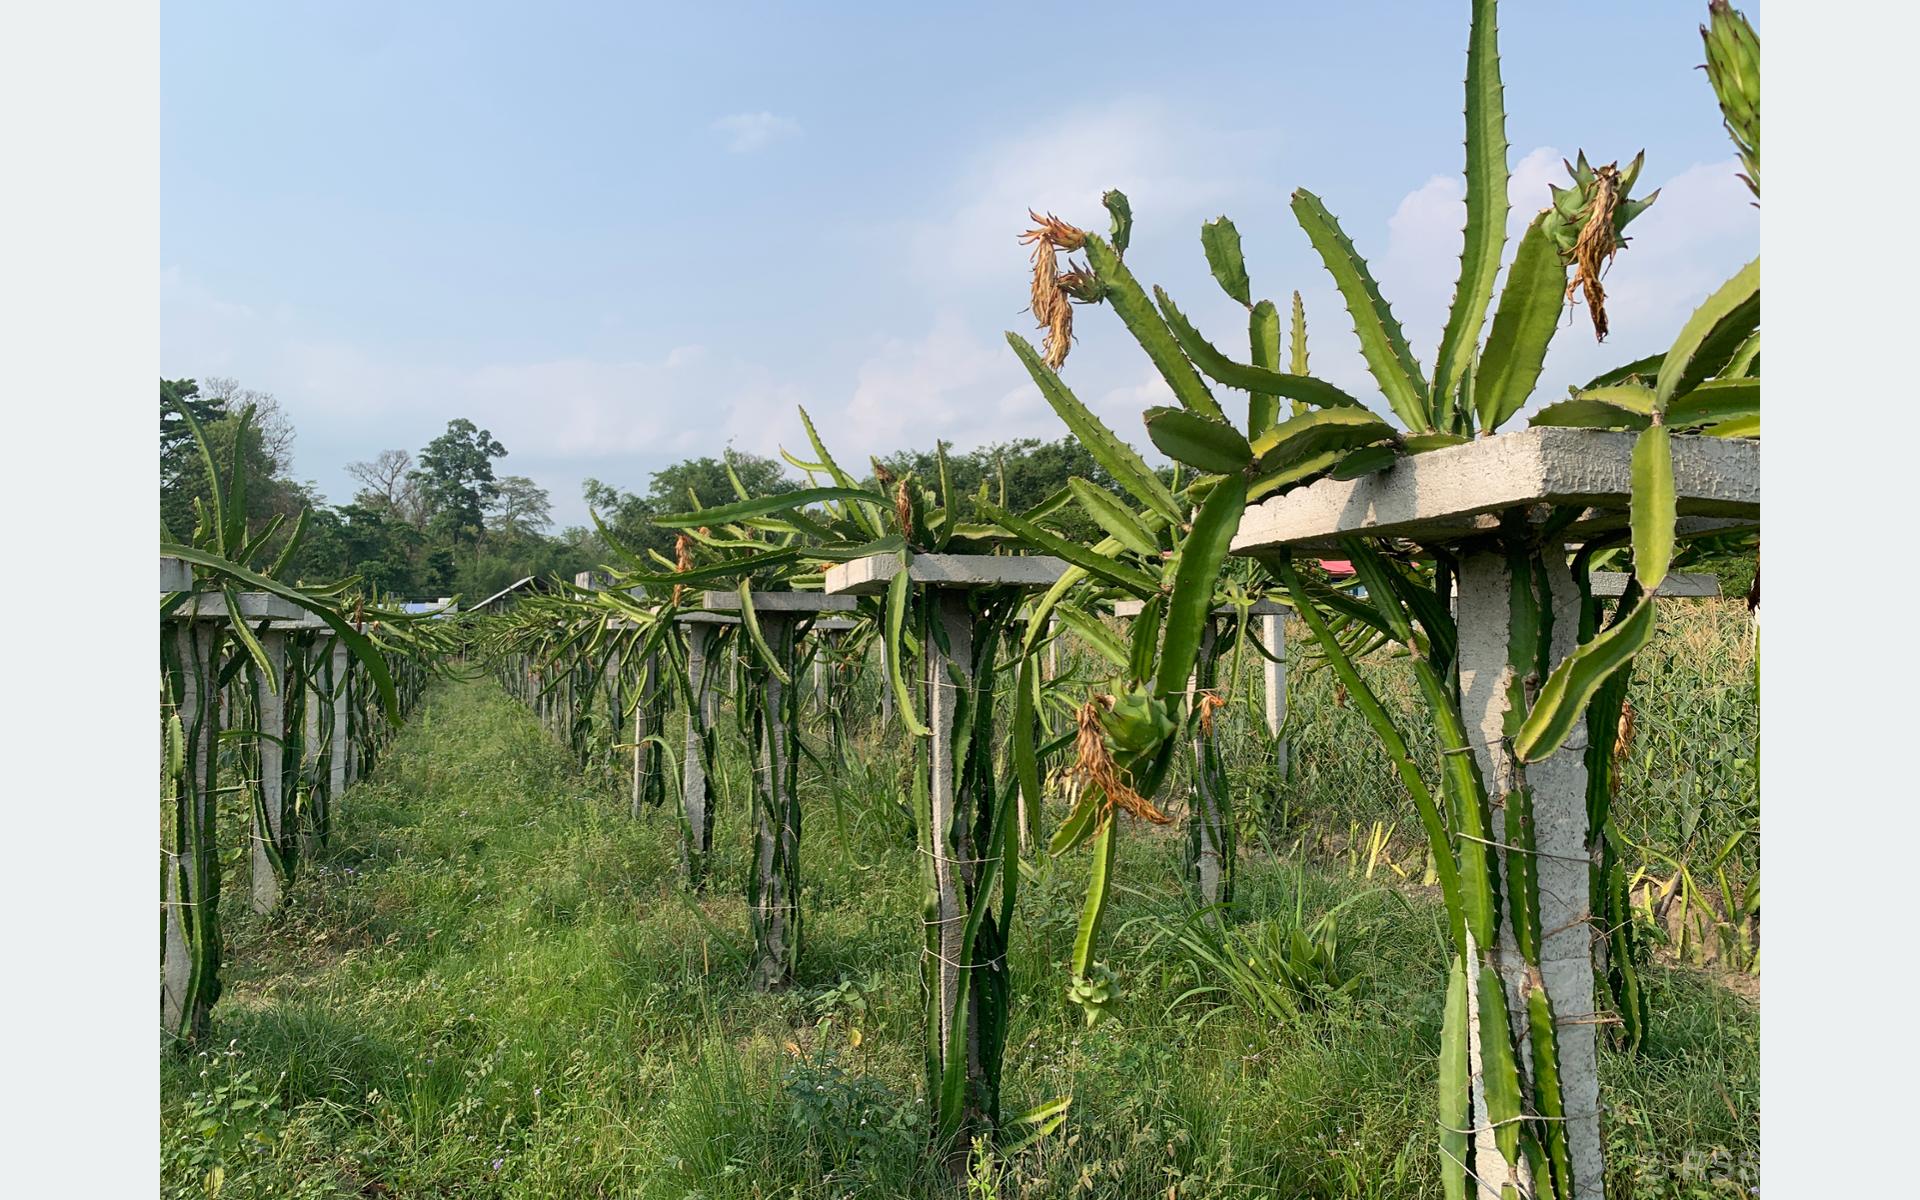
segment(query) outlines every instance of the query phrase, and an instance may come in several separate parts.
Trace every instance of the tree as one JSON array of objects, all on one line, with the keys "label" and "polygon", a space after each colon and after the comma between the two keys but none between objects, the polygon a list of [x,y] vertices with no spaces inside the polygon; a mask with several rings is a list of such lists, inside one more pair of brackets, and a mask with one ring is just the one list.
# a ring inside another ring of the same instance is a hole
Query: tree
[{"label": "tree", "polygon": [[201,394],[196,381],[192,379],[172,380],[160,379],[160,440],[161,518],[163,531],[170,530],[180,537],[191,535],[193,522],[192,495],[204,486],[204,469],[187,423],[176,406],[184,406],[203,427],[224,416],[224,408],[216,401]]},{"label": "tree", "polygon": [[663,554],[671,554],[675,534],[652,526],[649,517],[691,511],[731,500],[737,496],[727,472],[728,463],[748,495],[755,497],[788,493],[802,486],[788,475],[780,460],[728,450],[725,460],[707,457],[682,460],[652,474],[647,495],[629,493],[590,477],[582,483],[585,502],[626,546],[639,550],[652,549]]},{"label": "tree", "polygon": [[284,475],[291,471],[295,432],[292,422],[272,393],[244,387],[231,377],[209,376],[201,392],[229,415],[235,415],[250,405],[254,408],[261,450],[275,475]]},{"label": "tree", "polygon": [[[206,471],[184,416],[176,405],[183,405],[205,434],[208,449],[223,470],[239,469],[250,482],[246,490],[246,512],[250,530],[256,530],[275,515],[290,519],[319,499],[309,488],[290,478],[293,427],[270,394],[242,388],[233,380],[215,378],[203,390],[193,379],[161,380],[161,517],[163,530],[183,539],[193,534],[195,501],[210,498]],[[243,424],[241,416],[251,410],[253,419]]]},{"label": "tree", "polygon": [[496,496],[491,507],[490,530],[510,538],[524,538],[536,536],[551,524],[551,503],[549,493],[528,477],[511,475],[498,479]]},{"label": "tree", "polygon": [[506,455],[505,447],[489,433],[462,417],[449,422],[446,433],[430,442],[420,454],[418,466],[408,477],[416,484],[429,510],[433,527],[455,544],[476,543],[484,528],[484,513],[498,493],[491,460]]},{"label": "tree", "polygon": [[424,528],[428,516],[422,496],[413,476],[414,460],[411,453],[401,448],[380,451],[373,459],[348,464],[346,471],[363,486],[355,496],[354,503],[384,513],[417,528]]}]

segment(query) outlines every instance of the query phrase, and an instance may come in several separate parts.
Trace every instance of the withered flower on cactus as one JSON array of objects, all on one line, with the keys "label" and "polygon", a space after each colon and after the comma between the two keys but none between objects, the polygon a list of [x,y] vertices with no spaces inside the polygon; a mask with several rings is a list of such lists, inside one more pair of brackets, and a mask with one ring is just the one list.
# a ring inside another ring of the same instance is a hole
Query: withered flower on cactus
[{"label": "withered flower on cactus", "polygon": [[1100,789],[1110,809],[1118,808],[1156,824],[1170,824],[1171,818],[1153,805],[1128,784],[1121,774],[1111,752],[1102,716],[1114,707],[1114,696],[1097,694],[1091,697],[1078,711],[1074,761],[1068,771],[1069,777],[1082,787],[1092,786]]},{"label": "withered flower on cactus", "polygon": [[1069,261],[1069,269],[1058,276],[1058,287],[1072,299],[1082,303],[1099,303],[1105,298],[1106,289],[1095,273],[1086,265]]},{"label": "withered flower on cactus", "polygon": [[1076,252],[1085,246],[1086,232],[1050,214],[1043,216],[1030,209],[1029,216],[1037,225],[1021,235],[1021,244],[1044,241],[1057,251]]},{"label": "withered flower on cactus", "polygon": [[1217,710],[1226,706],[1226,702],[1216,691],[1206,690],[1199,693],[1196,699],[1201,732],[1204,737],[1211,737],[1213,733],[1214,715]]},{"label": "withered flower on cactus", "polygon": [[[1030,310],[1039,326],[1047,331],[1042,346],[1043,355],[1049,366],[1057,370],[1065,362],[1072,339],[1072,311],[1068,293],[1058,272],[1056,251],[1074,252],[1085,245],[1085,232],[1060,220],[1052,214],[1043,216],[1031,210],[1029,214],[1036,226],[1020,234],[1020,244],[1032,246],[1032,276]],[[1075,286],[1085,288],[1084,281],[1077,281]],[[1091,275],[1078,270],[1077,275]]]},{"label": "withered flower on cactus", "polygon": [[913,506],[911,501],[910,484],[909,479],[900,479],[895,488],[894,499],[895,517],[903,538],[911,543],[914,538]]},{"label": "withered flower on cactus", "polygon": [[[686,533],[678,533],[675,538],[675,573],[684,573],[692,570],[694,566],[691,551],[693,541]],[[685,586],[676,584],[673,590],[672,603],[678,606]],[[703,537],[707,534],[707,529],[702,526],[701,533]]]},{"label": "withered flower on cactus", "polygon": [[1616,770],[1627,758],[1632,750],[1635,734],[1635,711],[1630,699],[1623,699],[1618,721],[1612,755]]},{"label": "withered flower on cactus", "polygon": [[1566,293],[1570,300],[1577,291],[1584,294],[1597,339],[1603,342],[1609,330],[1601,275],[1628,239],[1623,236],[1624,227],[1658,197],[1657,191],[1641,199],[1630,199],[1630,193],[1644,162],[1644,150],[1623,173],[1615,162],[1594,169],[1581,151],[1576,163],[1564,163],[1574,183],[1568,188],[1549,187],[1553,200],[1544,225],[1562,254],[1575,268]]}]

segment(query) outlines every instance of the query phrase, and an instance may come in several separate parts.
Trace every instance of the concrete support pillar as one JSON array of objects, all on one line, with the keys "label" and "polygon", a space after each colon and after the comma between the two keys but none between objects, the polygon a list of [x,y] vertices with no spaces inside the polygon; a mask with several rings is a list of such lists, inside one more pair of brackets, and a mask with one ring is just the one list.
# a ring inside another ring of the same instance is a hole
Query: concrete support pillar
[{"label": "concrete support pillar", "polygon": [[706,622],[687,624],[688,680],[692,700],[687,712],[683,759],[683,802],[682,873],[687,882],[696,886],[704,881],[712,848],[713,822],[713,787],[707,773],[708,761],[714,750],[716,734],[712,722],[713,708],[710,655],[717,629]]},{"label": "concrete support pillar", "polygon": [[299,833],[301,858],[310,860],[319,850],[323,829],[325,781],[323,773],[321,719],[324,697],[317,686],[320,656],[326,652],[326,641],[322,636],[308,639],[304,652],[305,669],[303,706],[304,710],[304,728],[302,742],[302,784],[306,793],[305,810]]},{"label": "concrete support pillar", "polygon": [[286,633],[270,628],[258,636],[279,686],[270,689],[264,680],[255,680],[255,698],[258,727],[259,799],[254,811],[251,834],[251,899],[254,913],[265,915],[277,908],[282,898],[289,846],[287,824],[293,814],[292,793],[285,776],[285,755],[291,739],[286,720],[288,681],[286,674]]},{"label": "concrete support pillar", "polygon": [[1265,716],[1279,778],[1285,780],[1288,771],[1290,749],[1284,731],[1287,714],[1286,636],[1284,615],[1270,614],[1261,617],[1261,639],[1267,651],[1276,661],[1263,660]]},{"label": "concrete support pillar", "polygon": [[[1191,734],[1192,796],[1188,818],[1188,870],[1197,904],[1203,908],[1231,901],[1236,845],[1229,781],[1212,727],[1210,712],[1195,720]],[[1222,618],[1214,614],[1203,625],[1193,678],[1194,704],[1201,704],[1201,693],[1217,687]]]},{"label": "concrete support pillar", "polygon": [[358,660],[348,656],[346,663],[347,699],[349,716],[346,760],[345,765],[345,783],[349,787],[360,778],[367,734],[364,724],[364,714],[361,710],[361,692],[363,681]]},{"label": "concrete support pillar", "polygon": [[[1558,752],[1521,770],[1508,747],[1510,596],[1509,560],[1495,549],[1462,553],[1458,586],[1459,671],[1463,722],[1489,798],[1504,907],[1498,945],[1482,955],[1500,975],[1523,1072],[1531,1072],[1527,999],[1534,976],[1515,944],[1511,853],[1506,848],[1507,799],[1522,782],[1531,795],[1540,938],[1537,978],[1552,1006],[1575,1200],[1599,1200],[1603,1195],[1604,1148],[1600,1128],[1589,876],[1596,850],[1588,831],[1585,754],[1589,736],[1582,716]],[[1542,562],[1551,589],[1552,665],[1556,665],[1577,646],[1580,600],[1563,554],[1551,553]],[[1523,1163],[1506,1167],[1490,1131],[1475,1138],[1476,1171],[1482,1200],[1499,1200],[1502,1184],[1516,1183],[1521,1194],[1532,1194]],[[1474,1076],[1474,1127],[1486,1131],[1489,1122],[1479,1072],[1481,1034],[1476,1011],[1469,1030]]]},{"label": "concrete support pillar", "polygon": [[330,749],[329,771],[330,785],[329,796],[330,818],[340,812],[347,783],[347,761],[351,757],[352,733],[349,701],[351,687],[349,650],[336,635],[331,641],[334,731]]},{"label": "concrete support pillar", "polygon": [[655,803],[663,802],[665,784],[660,775],[665,757],[658,745],[642,745],[643,739],[665,737],[666,706],[661,696],[661,689],[666,686],[659,669],[657,652],[645,657],[638,666],[635,684],[637,691],[633,725],[634,755],[632,765],[631,795],[632,813],[638,817],[651,797]]},{"label": "concrete support pillar", "polygon": [[[794,752],[802,686],[798,679],[786,684],[769,671],[755,670],[760,687],[754,779],[754,864],[750,882],[749,919],[755,948],[750,980],[757,990],[770,990],[790,983],[798,954],[800,933],[799,878],[800,810],[796,793],[797,764]],[[792,674],[797,662],[797,620],[791,612],[763,611],[757,614],[760,630],[774,658]]]},{"label": "concrete support pillar", "polygon": [[[921,849],[931,857],[938,953],[927,963],[936,1004],[938,1045],[953,1046],[951,1034],[957,1018],[961,975],[966,959],[962,944],[966,914],[965,893],[978,869],[973,841],[973,813],[963,810],[972,797],[959,794],[953,752],[953,730],[962,688],[971,683],[973,668],[973,626],[966,591],[930,587],[927,592],[934,620],[947,637],[945,650],[930,636],[923,645],[924,671],[922,678],[931,735],[928,785],[931,844]],[[966,1053],[969,1065],[977,1067],[980,988],[969,988]],[[973,1122],[962,1122],[979,1128],[982,1115],[975,1113]]]},{"label": "concrete support pillar", "polygon": [[878,647],[880,659],[880,699],[881,717],[883,725],[891,723],[894,713],[894,696],[890,673],[887,644],[884,637],[874,638],[874,645]]}]

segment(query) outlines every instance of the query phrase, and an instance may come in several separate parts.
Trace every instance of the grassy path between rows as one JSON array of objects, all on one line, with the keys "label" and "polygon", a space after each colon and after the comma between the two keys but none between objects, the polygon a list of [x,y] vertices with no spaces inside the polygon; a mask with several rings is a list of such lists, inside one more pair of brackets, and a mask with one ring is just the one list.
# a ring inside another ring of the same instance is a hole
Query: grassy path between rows
[{"label": "grassy path between rows", "polygon": [[[228,987],[215,1014],[215,1049],[162,1062],[163,1191],[169,1195],[243,1197],[888,1197],[950,1194],[924,1155],[914,861],[880,770],[835,783],[813,778],[803,846],[805,934],[801,983],[783,996],[745,990],[744,803],[722,798],[720,872],[709,894],[691,900],[675,886],[671,814],[632,820],[614,787],[586,779],[561,747],[489,680],[439,684],[376,772],[349,792],[335,845],[296,888],[284,919],[232,922]],[[1178,840],[1128,829],[1107,955],[1127,994],[1121,1017],[1089,1031],[1064,996],[1064,963],[1084,883],[1085,862],[1040,863],[1022,889],[1005,1088],[1008,1112],[1071,1094],[1070,1119],[1057,1134],[977,1174],[974,1197],[1435,1196],[1432,1091],[1444,958],[1437,904],[1341,872],[1253,858],[1242,867],[1238,957],[1254,961],[1232,982],[1176,942],[1182,919]],[[1655,1026],[1639,1057],[1604,1059],[1613,1196],[1746,1195],[1758,1172],[1758,1007],[1692,972],[1650,968]],[[1294,929],[1316,929],[1333,968],[1320,985],[1276,988]],[[1199,983],[1226,990],[1180,999]]]}]

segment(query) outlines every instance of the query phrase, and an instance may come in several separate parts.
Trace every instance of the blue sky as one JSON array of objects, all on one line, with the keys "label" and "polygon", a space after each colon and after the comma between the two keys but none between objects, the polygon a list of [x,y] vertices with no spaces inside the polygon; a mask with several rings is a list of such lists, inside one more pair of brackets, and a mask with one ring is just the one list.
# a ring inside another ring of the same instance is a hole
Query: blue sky
[{"label": "blue sky", "polygon": [[[687,455],[806,447],[795,408],[804,403],[837,456],[1065,433],[1003,342],[1004,330],[1030,332],[1021,231],[1029,205],[1099,228],[1104,187],[1128,191],[1137,217],[1130,266],[1165,287],[1219,344],[1232,344],[1245,319],[1207,275],[1197,230],[1223,211],[1241,230],[1257,295],[1305,297],[1315,373],[1374,395],[1338,297],[1286,206],[1297,185],[1320,194],[1370,261],[1422,361],[1430,365],[1457,269],[1466,3],[1391,4],[804,6],[172,3],[162,13],[162,375],[230,378],[278,396],[296,425],[295,472],[341,502],[354,490],[343,465],[391,447],[417,449],[460,415],[489,428],[511,451],[495,468],[547,485],[560,523],[584,522],[583,477],[644,491],[650,471]],[[1759,228],[1699,63],[1704,2],[1609,4],[1603,42],[1593,41],[1593,6],[1535,0],[1506,5],[1501,24],[1516,235],[1578,148],[1601,162],[1648,151],[1642,186],[1665,188],[1607,277],[1613,334],[1597,347],[1583,312],[1565,319],[1541,383],[1546,398],[1606,367],[1664,348],[1691,308],[1759,250]],[[1066,380],[1131,442],[1147,447],[1137,414],[1166,391],[1110,311],[1083,308]],[[1598,80],[1577,55],[1598,45]]]}]

